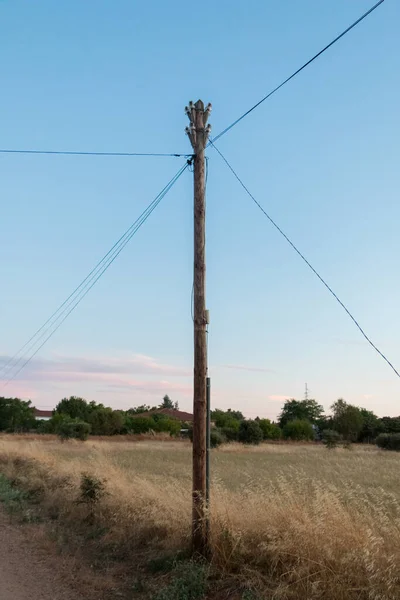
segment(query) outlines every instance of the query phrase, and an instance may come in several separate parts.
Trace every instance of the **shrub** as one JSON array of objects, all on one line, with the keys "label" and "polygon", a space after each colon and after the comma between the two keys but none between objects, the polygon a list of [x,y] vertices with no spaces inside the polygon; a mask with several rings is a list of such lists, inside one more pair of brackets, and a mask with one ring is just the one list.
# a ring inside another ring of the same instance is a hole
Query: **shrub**
[{"label": "shrub", "polygon": [[378,435],[375,441],[376,445],[381,448],[386,449],[388,448],[390,438],[390,434],[386,433],[381,433],[383,434]]},{"label": "shrub", "polygon": [[329,449],[333,449],[337,447],[341,439],[341,435],[336,431],[335,430],[327,429],[322,432],[322,438],[323,442],[326,446]]},{"label": "shrub", "polygon": [[[211,448],[215,448],[226,442],[226,439],[221,430],[217,428],[213,427],[210,432],[210,446]],[[193,428],[191,427],[188,432],[188,436],[191,442],[193,442]]]},{"label": "shrub", "polygon": [[96,477],[82,472],[80,486],[80,495],[77,503],[87,504],[92,506],[99,503],[102,498],[105,494],[105,482]]},{"label": "shrub", "polygon": [[215,424],[218,428],[229,427],[234,427],[244,420],[244,416],[241,412],[230,409],[226,411],[218,409],[211,411],[211,419]]},{"label": "shrub", "polygon": [[263,432],[261,428],[258,423],[254,420],[247,420],[240,423],[239,434],[239,441],[245,444],[251,444],[258,445],[263,439]]},{"label": "shrub", "polygon": [[132,417],[127,419],[127,425],[126,423],[127,428],[130,433],[137,434],[146,433],[153,429],[155,424],[152,418],[146,417]]},{"label": "shrub", "polygon": [[302,441],[313,440],[315,436],[313,427],[309,421],[305,420],[296,419],[292,421],[290,421],[286,424],[283,429],[283,435],[285,439],[289,439],[297,441]]},{"label": "shrub", "polygon": [[207,584],[208,570],[206,565],[193,562],[187,562],[181,564],[175,571],[171,580],[167,586],[159,591],[153,596],[153,600],[200,600],[204,598],[207,591]]},{"label": "shrub", "polygon": [[279,426],[272,422],[268,419],[259,419],[258,423],[263,433],[263,440],[270,439],[275,440],[280,439],[282,435],[282,431]]},{"label": "shrub", "polygon": [[94,517],[94,512],[96,507],[100,502],[106,493],[104,481],[94,476],[82,472],[80,486],[80,492],[77,501],[78,504],[83,504],[87,506],[89,511],[88,520],[92,521]]},{"label": "shrub", "polygon": [[152,419],[154,422],[153,429],[157,432],[169,432],[170,435],[177,436],[181,429],[181,425],[179,421],[162,414],[156,414]]},{"label": "shrub", "polygon": [[227,426],[222,428],[221,431],[222,433],[225,437],[228,442],[237,441],[238,441],[239,433],[239,422],[236,423],[238,423],[238,427],[233,427]]},{"label": "shrub", "polygon": [[124,417],[120,411],[116,411],[110,408],[99,406],[92,410],[88,417],[89,424],[90,422],[92,434],[97,435],[104,435],[109,436],[119,434],[123,429],[125,421]]},{"label": "shrub", "polygon": [[224,443],[226,439],[222,432],[218,429],[214,428],[212,428],[210,432],[210,446],[211,448],[215,448],[219,446]]},{"label": "shrub", "polygon": [[379,435],[376,439],[376,444],[381,448],[388,450],[396,451],[400,451],[400,433],[386,434],[384,433]]},{"label": "shrub", "polygon": [[72,419],[66,416],[58,423],[56,432],[59,437],[63,440],[72,439],[78,439],[82,441],[86,441],[91,430],[91,428],[89,424],[85,422],[78,419]]}]

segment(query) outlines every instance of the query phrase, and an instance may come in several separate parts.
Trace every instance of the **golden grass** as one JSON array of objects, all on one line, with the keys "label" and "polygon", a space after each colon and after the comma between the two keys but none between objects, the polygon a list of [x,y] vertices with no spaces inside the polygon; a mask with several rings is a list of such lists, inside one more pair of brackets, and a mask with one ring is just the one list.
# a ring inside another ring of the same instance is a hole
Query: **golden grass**
[{"label": "golden grass", "polygon": [[[213,565],[221,580],[232,589],[246,586],[257,593],[256,597],[280,600],[394,600],[400,598],[400,454],[384,452],[371,447],[329,451],[317,445],[285,445],[279,444],[247,448],[231,444],[213,452],[211,509]],[[102,501],[96,515],[97,523],[104,526],[105,532],[98,544],[108,548],[120,559],[134,555],[141,564],[155,555],[188,547],[190,536],[191,447],[189,443],[148,441],[136,442],[93,441],[61,443],[55,440],[14,439],[10,436],[0,439],[0,470],[26,488],[39,490],[43,507],[71,527],[84,519],[84,508],[76,503],[81,472],[86,472],[105,479],[108,494]]]}]

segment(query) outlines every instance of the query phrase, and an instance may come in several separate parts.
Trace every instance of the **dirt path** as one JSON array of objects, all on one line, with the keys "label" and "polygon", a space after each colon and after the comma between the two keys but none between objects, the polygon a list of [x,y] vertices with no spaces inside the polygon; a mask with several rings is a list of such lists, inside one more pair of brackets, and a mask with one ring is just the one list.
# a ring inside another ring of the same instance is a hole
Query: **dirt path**
[{"label": "dirt path", "polygon": [[9,517],[3,513],[0,506],[0,600],[85,600],[69,587],[67,573],[60,557],[51,555],[45,551],[30,533],[29,526],[20,526],[10,522]]}]

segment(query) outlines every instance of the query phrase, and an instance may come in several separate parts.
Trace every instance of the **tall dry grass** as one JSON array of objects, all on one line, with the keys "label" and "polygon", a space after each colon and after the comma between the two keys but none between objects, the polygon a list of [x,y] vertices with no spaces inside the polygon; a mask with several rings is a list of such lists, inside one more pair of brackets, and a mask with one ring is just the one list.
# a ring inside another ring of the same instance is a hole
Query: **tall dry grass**
[{"label": "tall dry grass", "polygon": [[[212,453],[211,523],[214,570],[230,589],[246,587],[254,590],[260,597],[281,600],[394,600],[400,598],[400,456],[369,448],[330,451],[318,446],[265,445],[255,448],[227,446]],[[122,443],[99,441],[63,444],[53,440],[38,441],[6,438],[0,440],[0,470],[27,489],[36,491],[44,510],[56,520],[72,528],[84,523],[84,507],[76,503],[81,472],[89,473],[106,480],[107,493],[97,510],[96,523],[104,529],[96,544],[121,560],[134,558],[141,564],[158,555],[188,547],[190,539],[191,451],[189,444],[156,442]]]}]

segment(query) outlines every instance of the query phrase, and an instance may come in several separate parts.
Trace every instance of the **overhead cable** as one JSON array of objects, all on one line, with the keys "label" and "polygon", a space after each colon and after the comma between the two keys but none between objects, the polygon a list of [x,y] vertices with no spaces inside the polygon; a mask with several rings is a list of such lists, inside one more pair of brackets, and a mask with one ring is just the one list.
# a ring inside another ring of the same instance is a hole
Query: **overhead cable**
[{"label": "overhead cable", "polygon": [[345,30],[327,45],[282,82],[259,101],[216,136],[213,139],[214,143],[218,140],[234,127],[241,121],[286,84],[296,76],[331,47],[361,22],[385,1],[383,0],[379,0],[378,2],[353,23]]},{"label": "overhead cable", "polygon": [[51,155],[61,155],[96,156],[119,157],[190,157],[192,154],[170,153],[149,153],[127,152],[114,152],[80,151],[47,150],[43,150],[13,149],[0,149],[0,154],[18,154]]},{"label": "overhead cable", "polygon": [[389,360],[373,342],[350,311],[321,275],[317,271],[303,254],[290,239],[256,199],[220,150],[211,141],[211,144],[220,156],[239,183],[255,204],[275,228],[284,238],[298,255],[311,270],[314,274],[330,293],[344,310],[356,326],[365,339],[370,345],[381,357],[389,366],[400,379],[400,373]]},{"label": "overhead cable", "polygon": [[[45,344],[49,340],[78,305],[119,255],[135,234],[152,213],[161,201],[189,166],[186,162],[170,181],[149,205],[136,221],[131,225],[101,260],[97,264],[88,275],[48,319],[2,368],[3,371],[8,368],[8,373],[2,378],[9,377],[4,385],[12,381],[33,358]],[[22,361],[24,361],[21,367],[16,371],[14,371]],[[45,336],[44,340],[34,351],[34,349]]]}]

